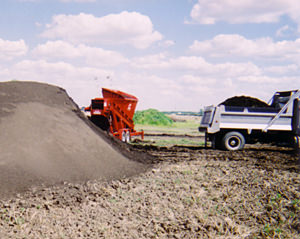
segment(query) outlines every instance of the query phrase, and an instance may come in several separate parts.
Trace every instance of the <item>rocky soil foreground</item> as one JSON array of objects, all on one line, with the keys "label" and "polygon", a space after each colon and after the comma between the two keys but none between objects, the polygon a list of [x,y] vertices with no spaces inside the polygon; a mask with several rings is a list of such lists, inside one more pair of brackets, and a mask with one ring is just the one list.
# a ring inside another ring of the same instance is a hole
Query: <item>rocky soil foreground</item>
[{"label": "rocky soil foreground", "polygon": [[259,147],[247,148],[243,151],[234,153],[200,148],[179,147],[163,148],[140,146],[135,146],[135,151],[146,151],[154,156],[154,167],[143,174],[134,177],[117,180],[111,182],[93,181],[82,184],[69,184],[48,188],[36,188],[11,200],[1,201],[0,206],[0,238],[138,238],[299,238],[300,232],[300,180],[297,160],[288,149],[263,146]]}]

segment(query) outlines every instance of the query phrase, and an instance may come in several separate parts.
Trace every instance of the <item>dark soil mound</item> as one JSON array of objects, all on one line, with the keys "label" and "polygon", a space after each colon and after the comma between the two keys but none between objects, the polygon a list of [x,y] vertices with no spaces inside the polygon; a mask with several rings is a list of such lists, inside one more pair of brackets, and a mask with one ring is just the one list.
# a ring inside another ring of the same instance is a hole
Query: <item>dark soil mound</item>
[{"label": "dark soil mound", "polygon": [[270,107],[267,103],[260,100],[256,98],[254,98],[247,96],[234,96],[236,97],[229,98],[223,102],[218,105],[232,106],[249,107]]},{"label": "dark soil mound", "polygon": [[62,88],[50,85],[32,82],[5,82],[0,84],[0,197],[9,196],[18,192],[22,192],[33,186],[58,184],[64,182],[76,182],[94,179],[101,179],[106,180],[117,179],[133,175],[143,171],[147,168],[145,165],[128,159],[129,152],[126,157],[116,142],[107,138],[82,115],[78,107]]}]

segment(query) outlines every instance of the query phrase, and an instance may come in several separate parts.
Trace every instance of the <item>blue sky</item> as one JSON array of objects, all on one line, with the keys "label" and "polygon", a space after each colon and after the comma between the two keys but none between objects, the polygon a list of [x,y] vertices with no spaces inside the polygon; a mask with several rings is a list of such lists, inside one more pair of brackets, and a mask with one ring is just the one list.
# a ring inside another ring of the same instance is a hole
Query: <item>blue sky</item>
[{"label": "blue sky", "polygon": [[0,12],[0,81],[19,80],[44,82],[61,86],[66,89],[70,96],[81,106],[87,106],[91,98],[101,95],[101,87],[117,89],[136,95],[139,99],[138,109],[156,108],[160,110],[190,110],[197,111],[205,105],[217,104],[229,97],[236,95],[248,95],[267,101],[276,90],[299,89],[300,51],[300,5],[297,0],[268,0],[264,1],[252,0],[233,1],[229,0],[51,0],[2,0]]}]

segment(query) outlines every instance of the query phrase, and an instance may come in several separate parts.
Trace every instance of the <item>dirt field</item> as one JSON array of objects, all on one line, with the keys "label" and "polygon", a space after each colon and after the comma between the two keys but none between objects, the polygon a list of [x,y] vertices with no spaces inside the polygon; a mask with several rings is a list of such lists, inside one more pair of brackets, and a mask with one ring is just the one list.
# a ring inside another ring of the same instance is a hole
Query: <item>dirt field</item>
[{"label": "dirt field", "polygon": [[[242,152],[225,152],[197,146],[176,146],[162,147],[144,144],[125,145],[99,132],[87,121],[80,116],[78,109],[60,88],[34,84],[25,86],[15,83],[8,86],[0,85],[0,175],[1,179],[0,196],[0,238],[32,239],[43,238],[117,238],[213,238],[300,238],[300,188],[299,161],[291,149],[262,145],[247,146]],[[46,112],[50,113],[48,118],[36,113],[37,108],[39,113]],[[23,90],[22,94],[16,93],[16,89]],[[42,87],[37,91],[32,89],[36,87]],[[61,130],[53,130],[56,126]]]},{"label": "dirt field", "polygon": [[176,147],[162,148],[151,146],[136,146],[130,150],[145,151],[154,156],[152,160],[153,168],[147,172],[138,176],[110,182],[92,181],[81,184],[66,184],[58,187],[34,189],[11,200],[1,202],[0,211],[0,238],[299,238],[300,228],[300,196],[299,187],[300,183],[299,170],[296,160],[289,149],[264,146],[249,147],[240,152],[226,152],[194,147]]}]

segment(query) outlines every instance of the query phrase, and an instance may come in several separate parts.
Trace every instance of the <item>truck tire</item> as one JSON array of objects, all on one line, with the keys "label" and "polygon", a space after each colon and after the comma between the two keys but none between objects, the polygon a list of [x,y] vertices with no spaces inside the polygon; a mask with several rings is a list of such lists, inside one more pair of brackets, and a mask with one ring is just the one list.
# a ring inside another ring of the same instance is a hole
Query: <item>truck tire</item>
[{"label": "truck tire", "polygon": [[223,149],[231,151],[242,150],[245,144],[245,140],[244,136],[240,133],[235,131],[231,131],[231,132],[226,133],[222,139],[222,145]]},{"label": "truck tire", "polygon": [[214,134],[212,137],[212,141],[211,139],[212,144],[212,148],[215,149],[220,149],[224,148],[222,146],[222,136],[219,134]]}]

